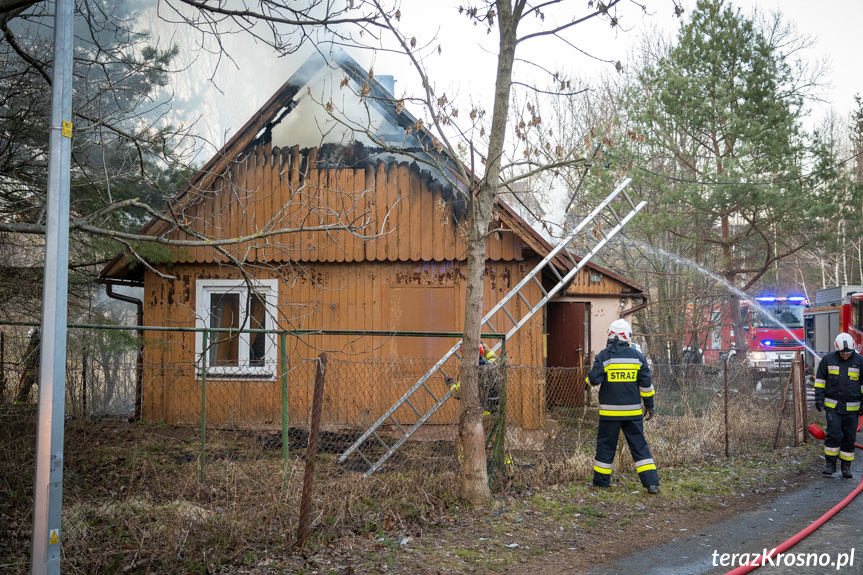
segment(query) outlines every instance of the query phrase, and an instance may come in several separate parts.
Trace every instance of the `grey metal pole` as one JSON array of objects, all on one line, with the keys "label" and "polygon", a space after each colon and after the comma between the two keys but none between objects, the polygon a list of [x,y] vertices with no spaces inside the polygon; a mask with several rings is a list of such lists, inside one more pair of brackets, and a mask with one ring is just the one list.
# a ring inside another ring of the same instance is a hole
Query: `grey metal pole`
[{"label": "grey metal pole", "polygon": [[49,144],[46,238],[39,389],[31,562],[31,575],[60,574],[62,482],[68,281],[69,205],[72,124],[71,99],[74,0],[56,0],[52,92],[52,105]]}]

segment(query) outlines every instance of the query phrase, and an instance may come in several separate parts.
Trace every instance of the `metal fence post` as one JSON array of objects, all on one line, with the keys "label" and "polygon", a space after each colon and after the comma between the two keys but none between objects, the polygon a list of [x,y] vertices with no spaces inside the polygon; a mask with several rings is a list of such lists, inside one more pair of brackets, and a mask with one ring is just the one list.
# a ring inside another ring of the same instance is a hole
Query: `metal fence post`
[{"label": "metal fence post", "polygon": [[0,402],[4,401],[5,397],[6,384],[5,365],[5,333],[0,332]]},{"label": "metal fence post", "polygon": [[200,469],[200,481],[202,484],[205,480],[205,456],[206,434],[206,382],[207,364],[206,357],[208,342],[207,331],[202,331],[202,338],[201,367],[201,442]]},{"label": "metal fence post", "polygon": [[773,447],[774,451],[777,447],[779,438],[781,432],[781,428],[788,399],[789,386],[792,392],[792,406],[795,410],[794,419],[797,419],[796,409],[797,405],[796,397],[797,393],[797,384],[795,374],[796,360],[792,365],[787,382],[781,397],[781,406],[779,418],[774,438]]},{"label": "metal fence post", "polygon": [[281,380],[282,404],[282,453],[286,468],[289,473],[289,407],[287,377],[287,335],[282,332],[279,337],[281,372],[280,378]]},{"label": "metal fence post", "polygon": [[808,435],[808,409],[804,368],[805,362],[804,360],[805,356],[803,351],[800,350],[798,360],[800,368],[799,373],[799,385],[801,401],[801,416],[802,420],[801,425],[802,437],[799,445],[807,442]]},{"label": "metal fence post", "polygon": [[726,458],[730,457],[729,437],[728,418],[728,357],[727,353],[723,359],[723,365],[724,387],[723,391],[724,407],[724,431],[725,453]]},{"label": "metal fence post", "polygon": [[88,357],[86,353],[82,356],[82,387],[81,391],[82,411],[82,416],[86,417],[87,413],[87,377]]},{"label": "metal fence post", "polygon": [[792,381],[793,390],[794,434],[794,447],[799,446],[806,442],[808,422],[807,419],[807,401],[806,394],[802,352],[798,351],[792,366],[792,374],[796,374]]}]

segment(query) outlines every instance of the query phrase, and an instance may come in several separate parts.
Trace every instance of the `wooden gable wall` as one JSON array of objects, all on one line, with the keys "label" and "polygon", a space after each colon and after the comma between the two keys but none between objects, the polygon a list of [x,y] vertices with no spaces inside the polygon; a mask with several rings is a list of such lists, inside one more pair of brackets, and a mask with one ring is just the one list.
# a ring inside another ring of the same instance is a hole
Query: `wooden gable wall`
[{"label": "wooden gable wall", "polygon": [[[224,253],[210,246],[181,249],[176,260],[182,263],[228,262],[230,256],[245,262],[449,261],[462,259],[466,251],[464,200],[449,186],[441,184],[414,163],[390,161],[364,162],[362,167],[323,168],[316,149],[307,150],[271,148],[269,143],[259,143],[233,163],[206,189],[188,193],[182,204],[174,208],[191,233],[169,228],[163,223],[150,233],[164,233],[171,239],[194,239],[197,233],[212,239],[251,238],[241,243],[223,246]],[[489,237],[488,259],[506,261],[521,260],[524,246],[516,235],[506,231]],[[356,233],[345,231],[314,231],[310,228],[328,225],[352,226]],[[290,229],[295,233],[274,233]]]},{"label": "wooden gable wall", "polygon": [[561,295],[566,296],[612,296],[630,293],[633,295],[639,294],[631,286],[615,278],[603,273],[599,282],[592,282],[590,279],[591,274],[600,273],[587,267],[583,267],[575,276]]}]

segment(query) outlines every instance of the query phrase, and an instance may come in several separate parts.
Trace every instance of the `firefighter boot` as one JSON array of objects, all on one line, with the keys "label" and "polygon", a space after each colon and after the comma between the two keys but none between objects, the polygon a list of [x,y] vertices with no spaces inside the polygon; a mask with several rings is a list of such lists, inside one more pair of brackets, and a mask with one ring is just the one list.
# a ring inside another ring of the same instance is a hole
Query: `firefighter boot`
[{"label": "firefighter boot", "polygon": [[843,478],[852,478],[853,476],[850,469],[851,465],[850,461],[841,460],[841,472]]},{"label": "firefighter boot", "polygon": [[823,470],[822,469],[822,474],[826,476],[832,476],[836,471],[836,457],[826,457],[825,460],[825,466]]}]

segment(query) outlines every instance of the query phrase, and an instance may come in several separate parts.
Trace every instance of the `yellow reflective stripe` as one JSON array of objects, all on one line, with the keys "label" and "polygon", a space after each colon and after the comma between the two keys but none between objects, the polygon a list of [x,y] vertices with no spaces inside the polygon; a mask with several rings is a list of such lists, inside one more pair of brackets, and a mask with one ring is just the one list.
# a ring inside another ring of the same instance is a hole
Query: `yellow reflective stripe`
[{"label": "yellow reflective stripe", "polygon": [[847,411],[859,411],[860,409],[860,405],[847,405],[846,407]]},{"label": "yellow reflective stripe", "polygon": [[650,391],[640,391],[640,396],[643,397],[650,397],[655,395],[655,390],[651,389]]},{"label": "yellow reflective stripe", "polygon": [[613,470],[604,468],[594,465],[594,467],[593,468],[595,472],[602,474],[611,474]]},{"label": "yellow reflective stripe", "polygon": [[834,455],[834,456],[838,454],[841,448],[837,447],[833,448],[834,447],[829,447],[825,446],[824,449],[825,454],[830,455]]},{"label": "yellow reflective stripe", "polygon": [[854,455],[852,454],[846,454],[845,452],[841,452],[840,451],[839,458],[845,461],[853,461],[854,459]]},{"label": "yellow reflective stripe", "polygon": [[825,388],[826,386],[827,385],[823,382],[815,382],[814,385],[815,388]]},{"label": "yellow reflective stripe", "polygon": [[639,361],[639,363],[612,363],[605,366],[605,371],[614,370],[640,370],[641,365]]},{"label": "yellow reflective stripe", "polygon": [[833,400],[825,400],[824,405],[831,408],[835,408],[837,404],[837,401]]},{"label": "yellow reflective stripe", "polygon": [[656,470],[657,468],[655,464],[647,464],[636,468],[636,471],[639,473],[650,470]]},{"label": "yellow reflective stripe", "polygon": [[616,364],[634,364],[641,365],[641,360],[637,358],[612,358],[602,363],[604,367],[610,366]]},{"label": "yellow reflective stripe", "polygon": [[636,410],[617,411],[607,410],[600,410],[599,413],[600,416],[604,415],[609,416],[627,416],[642,415],[643,413],[641,409]]}]

